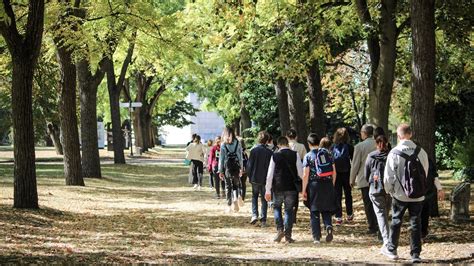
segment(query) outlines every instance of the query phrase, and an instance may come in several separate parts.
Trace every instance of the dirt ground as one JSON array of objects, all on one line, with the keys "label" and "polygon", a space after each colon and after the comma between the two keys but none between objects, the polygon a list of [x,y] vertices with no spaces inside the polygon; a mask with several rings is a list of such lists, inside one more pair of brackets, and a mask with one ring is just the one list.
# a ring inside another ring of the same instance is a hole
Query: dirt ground
[{"label": "dirt ground", "polygon": [[[300,206],[297,224],[294,229],[295,244],[272,243],[275,232],[273,214],[269,209],[269,228],[249,224],[251,214],[249,197],[239,213],[224,213],[225,201],[213,199],[214,194],[207,186],[200,191],[194,191],[187,182],[187,167],[178,165],[103,165],[104,179],[87,179],[85,187],[65,187],[61,164],[37,165],[40,210],[20,210],[12,209],[13,198],[12,165],[0,165],[0,264],[9,263],[174,263],[371,263],[392,263],[379,253],[381,243],[375,238],[364,233],[367,229],[360,195],[355,189],[355,222],[336,227],[334,242],[313,245],[309,225],[309,213],[305,207]],[[474,223],[453,224],[448,218],[449,201],[440,205],[442,217],[431,220],[431,236],[423,245],[422,259],[430,263],[474,263]],[[409,262],[409,244],[407,226],[405,221],[402,233],[399,254],[401,263]],[[446,179],[446,172],[443,181],[448,193],[456,182]]]}]

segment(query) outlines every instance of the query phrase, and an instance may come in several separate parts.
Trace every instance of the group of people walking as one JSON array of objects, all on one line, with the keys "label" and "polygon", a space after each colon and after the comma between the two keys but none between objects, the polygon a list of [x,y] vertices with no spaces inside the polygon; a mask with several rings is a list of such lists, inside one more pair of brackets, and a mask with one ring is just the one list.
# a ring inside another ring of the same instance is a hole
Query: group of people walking
[{"label": "group of people walking", "polygon": [[[203,164],[205,160],[210,174],[210,185],[214,186],[217,198],[224,197],[227,201],[227,212],[238,211],[244,203],[247,178],[252,186],[252,210],[251,225],[260,222],[261,226],[267,226],[267,211],[269,203],[273,205],[274,217],[277,232],[274,241],[280,242],[284,239],[288,243],[293,243],[292,230],[295,223],[300,197],[310,212],[310,220],[313,242],[319,244],[324,233],[326,242],[330,242],[334,239],[333,215],[336,227],[354,220],[352,189],[355,185],[361,191],[368,228],[367,233],[377,235],[382,242],[381,253],[392,259],[398,259],[397,251],[403,215],[408,210],[410,221],[410,254],[413,262],[420,262],[421,241],[428,233],[429,202],[424,197],[434,194],[443,200],[444,194],[433,164],[429,160],[425,151],[411,140],[412,133],[409,125],[403,124],[397,128],[398,144],[392,149],[387,137],[382,129],[365,124],[361,129],[361,142],[353,147],[346,127],[337,129],[331,139],[327,137],[322,138],[314,133],[309,134],[306,140],[306,145],[298,142],[295,130],[290,129],[284,137],[279,137],[274,147],[272,136],[265,131],[258,132],[257,143],[250,151],[247,159],[244,140],[239,140],[231,128],[226,128],[221,137],[217,137],[208,152],[200,142],[200,136],[195,136],[193,142],[187,148],[187,158],[191,160],[191,170],[196,190],[202,186]],[[345,220],[343,216],[342,201],[343,195],[345,200]],[[392,219],[389,223],[390,209]]]}]

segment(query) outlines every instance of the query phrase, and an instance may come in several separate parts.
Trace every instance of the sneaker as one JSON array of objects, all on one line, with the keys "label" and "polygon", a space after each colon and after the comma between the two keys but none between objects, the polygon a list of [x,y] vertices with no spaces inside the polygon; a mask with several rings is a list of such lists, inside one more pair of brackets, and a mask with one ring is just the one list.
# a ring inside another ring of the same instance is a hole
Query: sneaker
[{"label": "sneaker", "polygon": [[254,225],[254,223],[255,225],[258,220],[258,218],[256,217],[252,217],[250,221],[250,224]]},{"label": "sneaker", "polygon": [[235,202],[233,203],[234,207],[234,212],[239,212],[239,205]]},{"label": "sneaker", "polygon": [[421,263],[422,261],[422,260],[419,255],[420,254],[414,253],[411,257],[412,264],[413,263]]},{"label": "sneaker", "polygon": [[397,260],[398,259],[398,255],[397,255],[396,251],[392,251],[394,252],[388,250],[387,246],[383,246],[381,250],[381,253],[389,258],[393,260]]},{"label": "sneaker", "polygon": [[335,221],[336,226],[338,226],[342,225],[343,221],[343,219],[339,217],[337,217],[336,219],[336,223]]},{"label": "sneaker", "polygon": [[198,186],[197,184],[194,184],[193,189],[195,189],[196,190]]},{"label": "sneaker", "polygon": [[232,206],[230,205],[228,205],[225,210],[226,213],[231,213],[232,211]]},{"label": "sneaker", "polygon": [[289,244],[296,242],[295,241],[295,240],[288,236],[285,236],[285,242]]},{"label": "sneaker", "polygon": [[278,231],[277,234],[274,239],[274,242],[280,242],[284,236],[284,232],[282,231]]},{"label": "sneaker", "polygon": [[348,215],[346,219],[348,222],[352,222],[354,218],[354,214],[350,215]]},{"label": "sneaker", "polygon": [[268,226],[266,222],[267,221],[261,221],[261,227],[264,228]]},{"label": "sneaker", "polygon": [[313,242],[313,244],[317,244],[316,245],[320,244],[320,240],[318,239],[314,239]]},{"label": "sneaker", "polygon": [[238,204],[241,208],[242,207],[244,206],[244,202],[241,196],[238,196]]},{"label": "sneaker", "polygon": [[220,199],[221,198],[220,195],[215,195],[215,199]]},{"label": "sneaker", "polygon": [[197,189],[199,192],[201,190],[201,186],[198,186]]},{"label": "sneaker", "polygon": [[333,239],[333,228],[330,226],[328,226],[326,230],[327,230],[326,241],[327,242],[331,242]]}]

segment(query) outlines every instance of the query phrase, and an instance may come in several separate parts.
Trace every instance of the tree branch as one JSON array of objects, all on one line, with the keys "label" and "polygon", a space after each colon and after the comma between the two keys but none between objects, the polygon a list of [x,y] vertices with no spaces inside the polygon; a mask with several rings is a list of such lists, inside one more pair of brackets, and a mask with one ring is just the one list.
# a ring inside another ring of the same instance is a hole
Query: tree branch
[{"label": "tree branch", "polygon": [[[10,23],[9,23],[4,19],[0,21],[0,32],[4,37],[8,45],[10,50],[14,48],[21,43],[22,39],[22,38],[18,31],[16,27],[16,19],[10,0],[3,0],[3,5],[5,13],[8,17],[10,21]],[[32,3],[30,1],[30,8],[28,9],[32,9],[31,8]],[[28,11],[31,12],[31,10]]]},{"label": "tree branch", "polygon": [[121,71],[119,76],[117,84],[120,88],[123,87],[127,71],[129,66],[132,59],[134,49],[135,45],[135,42],[137,34],[137,30],[134,30],[132,33],[132,37],[129,43],[129,47],[127,51],[127,54],[122,65]]},{"label": "tree branch", "polygon": [[410,26],[411,20],[411,19],[412,18],[408,17],[397,27],[396,31],[396,35],[398,38],[399,34],[407,27]]},{"label": "tree branch", "polygon": [[166,89],[166,85],[164,84],[163,83],[160,87],[154,94],[150,100],[150,102],[149,106],[150,106],[149,110],[150,114],[151,114],[155,106],[158,101],[160,96],[163,94]]}]

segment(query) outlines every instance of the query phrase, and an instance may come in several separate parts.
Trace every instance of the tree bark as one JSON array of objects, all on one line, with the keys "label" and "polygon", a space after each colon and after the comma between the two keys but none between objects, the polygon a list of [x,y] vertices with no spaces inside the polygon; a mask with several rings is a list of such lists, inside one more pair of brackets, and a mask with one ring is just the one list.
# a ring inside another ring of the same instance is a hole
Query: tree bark
[{"label": "tree bark", "polygon": [[61,87],[60,110],[61,136],[64,153],[64,172],[66,180],[66,185],[74,185],[85,186],[82,174],[80,146],[78,128],[78,122],[76,112],[76,68],[72,60],[72,52],[69,48],[64,46],[65,43],[62,37],[56,37],[55,42],[57,50],[57,56],[60,69],[60,89]]},{"label": "tree bark", "polygon": [[104,72],[100,69],[100,65],[95,75],[92,75],[90,68],[90,63],[88,59],[81,59],[77,64],[77,73],[80,96],[81,131],[82,155],[82,169],[84,177],[95,178],[102,178],[98,145],[97,111],[97,93],[98,87],[104,76]]},{"label": "tree bark", "polygon": [[0,33],[4,38],[12,58],[12,118],[14,137],[14,202],[13,207],[18,208],[39,208],[36,178],[35,157],[34,129],[33,122],[32,96],[33,77],[40,51],[42,41],[44,24],[44,0],[30,0],[28,4],[28,12],[25,31],[22,36],[18,30],[16,24],[17,19],[15,15],[10,1],[3,1],[3,6],[5,18],[0,21]]},{"label": "tree bark", "polygon": [[324,100],[319,65],[319,61],[314,61],[312,65],[308,69],[306,74],[307,78],[307,86],[309,94],[309,112],[311,124],[311,131],[319,135],[320,136],[324,136],[326,132],[326,122],[324,108]]},{"label": "tree bark", "polygon": [[288,104],[290,123],[291,127],[295,129],[297,133],[297,141],[306,145],[307,129],[306,117],[305,102],[305,91],[303,83],[296,78],[290,82],[288,88]]},{"label": "tree bark", "polygon": [[47,126],[47,131],[50,138],[54,147],[55,147],[56,153],[59,155],[63,155],[63,148],[60,139],[60,132],[58,126],[52,123],[48,123]]},{"label": "tree bark", "polygon": [[248,137],[249,133],[246,130],[250,128],[251,128],[251,119],[249,111],[246,109],[245,104],[242,100],[241,104],[241,108],[240,113],[241,113],[240,126],[242,134],[242,137]]},{"label": "tree bark", "polygon": [[284,80],[280,78],[275,82],[274,88],[275,88],[276,95],[278,102],[279,118],[280,122],[280,126],[281,136],[285,136],[287,132],[290,128],[290,122],[288,104],[288,99],[287,88]]},{"label": "tree bark", "polygon": [[412,67],[412,103],[411,114],[413,130],[413,137],[426,151],[430,159],[435,163],[435,29],[434,16],[435,0],[411,0],[411,11],[412,45],[413,50]]}]

